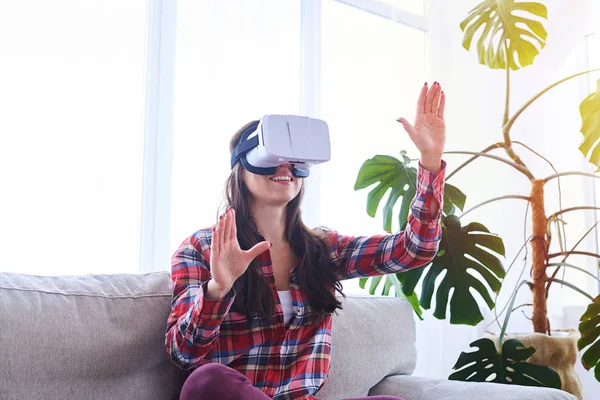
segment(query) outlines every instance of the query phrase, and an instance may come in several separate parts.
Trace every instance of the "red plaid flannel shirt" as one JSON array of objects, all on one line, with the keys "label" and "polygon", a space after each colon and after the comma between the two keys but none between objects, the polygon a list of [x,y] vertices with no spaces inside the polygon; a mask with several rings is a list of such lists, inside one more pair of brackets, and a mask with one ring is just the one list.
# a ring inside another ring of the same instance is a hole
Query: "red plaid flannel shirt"
[{"label": "red plaid flannel shirt", "polygon": [[[270,286],[277,305],[272,324],[259,317],[253,318],[249,327],[245,315],[230,310],[235,296],[234,288],[223,300],[213,301],[204,297],[210,276],[210,252],[212,229],[204,229],[197,232],[183,242],[172,258],[172,275],[173,289],[172,310],[167,322],[166,339],[166,350],[171,360],[182,369],[191,370],[210,362],[225,364],[247,376],[254,385],[275,400],[298,399],[317,399],[315,395],[327,378],[330,362],[332,317],[328,316],[318,325],[308,323],[309,305],[300,291],[294,266],[290,273],[290,288],[293,301],[293,315],[288,326],[284,326],[283,313],[276,290],[269,250],[263,253],[259,258],[265,278]],[[418,171],[417,193],[411,204],[411,212],[405,230],[395,235],[364,237],[343,236],[334,231],[324,230],[332,241],[331,257],[343,266],[342,279],[389,274],[423,266],[435,256],[441,236],[440,213],[441,215],[445,166],[437,176],[422,168]],[[429,207],[434,197],[440,206],[436,215],[430,215]]]}]

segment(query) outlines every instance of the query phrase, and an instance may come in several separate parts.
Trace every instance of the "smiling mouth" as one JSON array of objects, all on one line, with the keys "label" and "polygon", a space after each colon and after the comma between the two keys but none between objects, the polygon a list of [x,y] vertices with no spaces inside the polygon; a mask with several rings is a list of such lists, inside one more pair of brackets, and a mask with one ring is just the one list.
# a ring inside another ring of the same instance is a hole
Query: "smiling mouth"
[{"label": "smiling mouth", "polygon": [[293,180],[291,177],[287,176],[274,176],[269,178],[271,181],[280,182],[292,182]]}]

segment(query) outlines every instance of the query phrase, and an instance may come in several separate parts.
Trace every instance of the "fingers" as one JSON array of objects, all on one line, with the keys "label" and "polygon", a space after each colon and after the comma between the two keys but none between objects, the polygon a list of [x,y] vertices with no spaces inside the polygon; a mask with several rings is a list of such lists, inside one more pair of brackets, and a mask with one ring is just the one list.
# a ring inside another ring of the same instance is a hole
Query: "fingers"
[{"label": "fingers", "polygon": [[221,233],[216,226],[213,232],[211,247],[211,254],[219,254],[220,250],[219,241],[219,236]]},{"label": "fingers", "polygon": [[224,238],[228,243],[231,239],[231,233],[232,225],[231,220],[232,222],[231,213],[231,209],[229,209],[225,214],[224,221],[225,219],[225,225]]},{"label": "fingers", "polygon": [[441,90],[440,102],[437,115],[441,118],[443,119],[444,118],[445,102],[445,93],[442,91]]},{"label": "fingers", "polygon": [[436,88],[436,84],[434,83],[431,88],[432,89],[429,89],[425,103],[425,112],[423,113],[428,113],[430,112],[433,101],[434,93],[434,89]]},{"label": "fingers", "polygon": [[434,99],[439,88],[439,85],[435,81],[428,93],[426,103],[425,109],[425,113],[431,113],[433,108],[434,103]]},{"label": "fingers", "polygon": [[217,223],[214,229],[213,234],[211,246],[211,252],[215,254],[219,252],[222,247],[223,225],[222,215],[217,222]]},{"label": "fingers", "polygon": [[413,126],[405,119],[401,117],[396,120],[401,123],[408,134],[411,136],[415,133],[415,130]]},{"label": "fingers", "polygon": [[224,215],[223,214],[220,218],[217,226],[218,236],[219,241],[218,242],[219,249],[223,249],[226,230]]},{"label": "fingers", "polygon": [[441,91],[441,87],[438,82],[435,85],[433,99],[431,108],[430,112],[436,114],[436,116],[439,108],[440,97]]},{"label": "fingers", "polygon": [[425,113],[425,108],[428,90],[428,86],[427,81],[423,86],[420,93],[417,104],[417,115]]},{"label": "fingers", "polygon": [[232,208],[230,211],[231,211],[231,233],[230,240],[234,241],[237,240],[237,231],[236,218],[235,209]]},{"label": "fingers", "polygon": [[246,261],[249,263],[255,258],[262,253],[267,250],[272,246],[269,242],[264,241],[257,244],[250,249],[244,252],[247,258]]}]

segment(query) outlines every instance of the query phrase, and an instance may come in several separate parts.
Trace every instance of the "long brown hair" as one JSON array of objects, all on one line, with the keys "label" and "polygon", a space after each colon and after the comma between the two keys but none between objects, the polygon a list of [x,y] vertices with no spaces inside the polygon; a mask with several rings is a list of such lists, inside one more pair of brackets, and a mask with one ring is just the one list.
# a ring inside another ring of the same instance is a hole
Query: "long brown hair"
[{"label": "long brown hair", "polygon": [[[326,243],[326,239],[308,228],[302,221],[300,207],[304,192],[304,184],[302,184],[300,193],[287,204],[287,208],[285,237],[293,251],[300,261],[295,271],[299,281],[300,288],[307,303],[311,321],[319,320],[341,308],[341,302],[335,297],[335,290],[343,296],[341,283],[338,278],[339,265],[330,258],[330,246]],[[271,321],[275,310],[275,299],[264,277],[258,257],[249,266],[245,272],[234,284],[236,295],[233,308],[251,318],[259,316]],[[236,213],[237,236],[241,248],[246,250],[265,240],[258,232],[251,215],[249,201],[252,195],[243,181],[243,168],[238,161],[226,182],[225,194],[227,205],[235,209]],[[259,121],[251,121],[235,133],[230,142],[230,153],[234,150],[240,140],[242,133],[250,126]]]}]

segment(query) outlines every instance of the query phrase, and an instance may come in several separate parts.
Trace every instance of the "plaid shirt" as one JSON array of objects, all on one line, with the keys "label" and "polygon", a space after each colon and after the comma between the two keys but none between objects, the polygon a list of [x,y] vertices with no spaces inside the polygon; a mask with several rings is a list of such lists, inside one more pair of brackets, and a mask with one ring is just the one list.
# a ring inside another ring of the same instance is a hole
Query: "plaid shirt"
[{"label": "plaid shirt", "polygon": [[[276,289],[269,250],[258,256],[265,278],[270,286],[277,305],[272,324],[259,317],[254,318],[248,326],[245,315],[230,310],[235,296],[234,288],[223,300],[213,301],[204,296],[210,276],[210,252],[212,229],[205,229],[197,232],[183,242],[172,258],[172,274],[173,288],[172,311],[168,319],[166,334],[166,350],[171,360],[182,369],[191,370],[210,362],[225,364],[247,376],[254,385],[275,400],[298,399],[316,399],[315,395],[327,378],[330,362],[332,317],[328,316],[318,325],[308,323],[309,305],[300,289],[294,266],[290,273],[290,288],[293,301],[293,315],[288,326],[284,326],[283,313]],[[343,266],[340,279],[391,274],[422,266],[431,260],[436,254],[441,236],[441,226],[439,222],[443,198],[444,168],[436,175],[419,167],[416,195],[411,204],[411,213],[405,230],[395,235],[364,237],[343,236],[334,231],[324,230],[331,240],[331,257]],[[430,215],[429,208],[433,197],[438,201],[439,209],[436,215]]]}]

